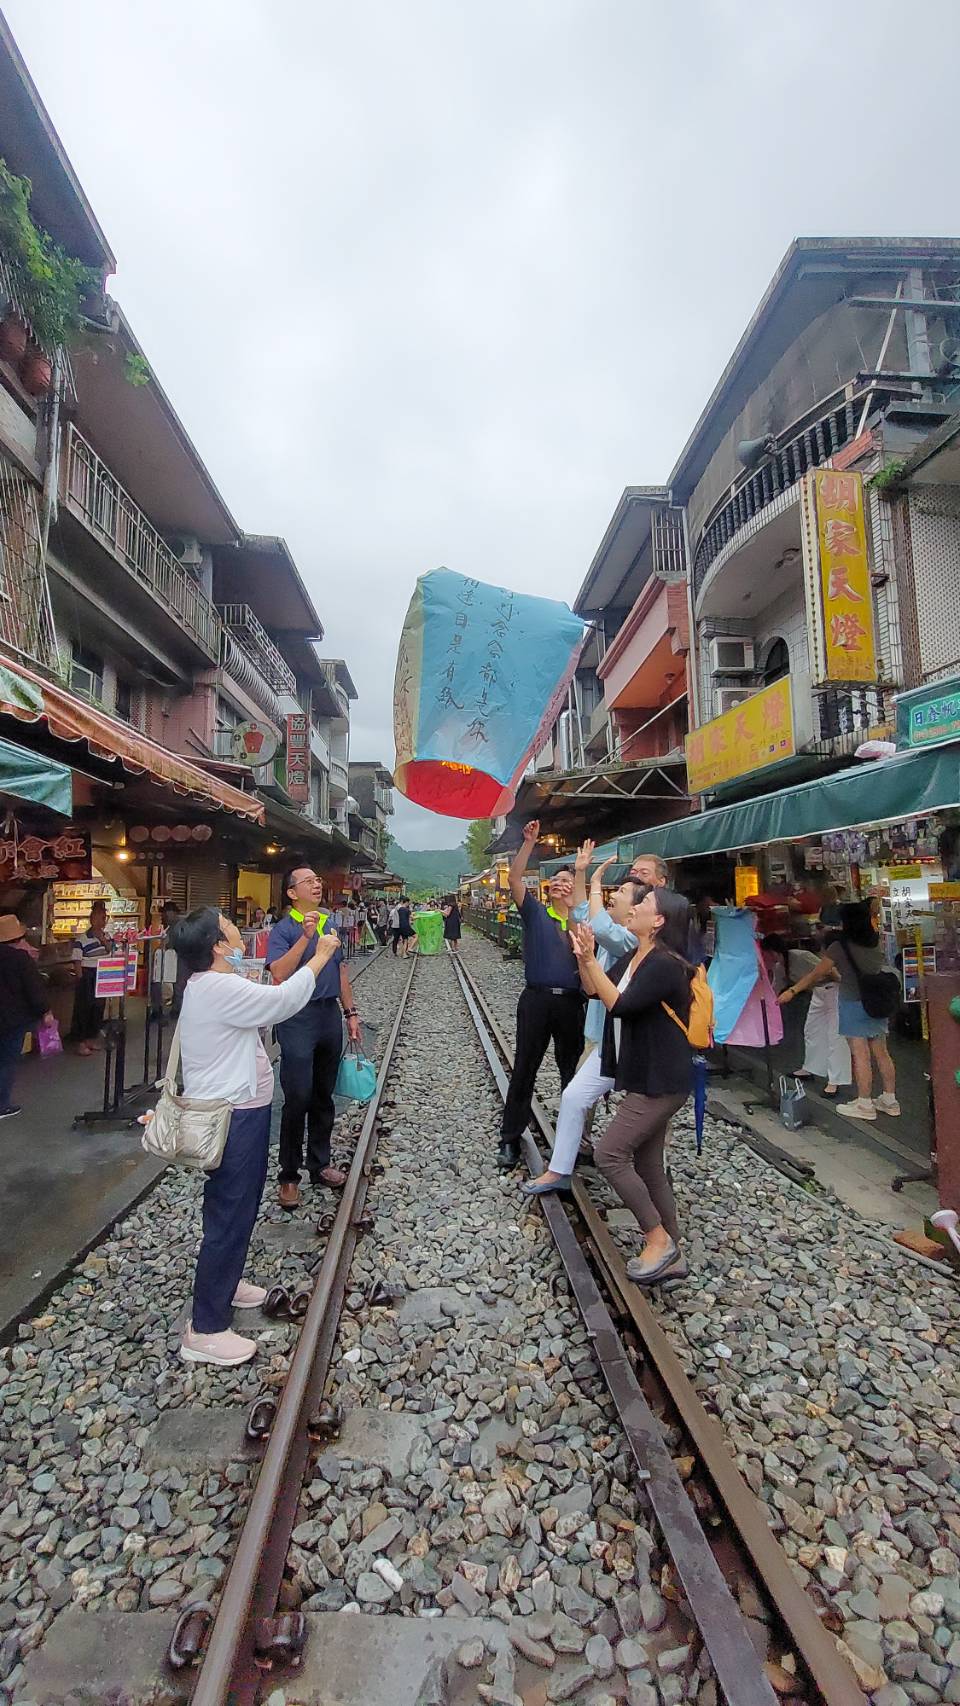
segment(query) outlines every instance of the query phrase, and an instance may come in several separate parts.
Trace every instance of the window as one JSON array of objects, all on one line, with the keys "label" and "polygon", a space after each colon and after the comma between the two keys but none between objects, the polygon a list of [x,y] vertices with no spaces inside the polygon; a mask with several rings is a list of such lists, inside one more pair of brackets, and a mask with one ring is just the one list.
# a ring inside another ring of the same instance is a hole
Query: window
[{"label": "window", "polygon": [[790,673],[790,659],[787,644],[782,638],[777,637],[769,645],[762,671],[763,686],[768,686]]},{"label": "window", "polygon": [[82,647],[75,647],[72,655],[70,675],[70,685],[79,693],[95,701],[102,701],[104,688],[104,663],[100,656]]},{"label": "window", "polygon": [[133,690],[130,683],[119,677],[116,682],[115,697],[115,710],[117,717],[127,722],[133,722]]}]

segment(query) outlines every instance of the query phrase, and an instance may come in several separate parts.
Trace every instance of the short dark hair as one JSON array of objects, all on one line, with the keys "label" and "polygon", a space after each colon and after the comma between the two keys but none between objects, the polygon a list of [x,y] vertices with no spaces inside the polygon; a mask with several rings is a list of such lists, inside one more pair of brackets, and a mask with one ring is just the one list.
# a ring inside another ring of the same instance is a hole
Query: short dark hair
[{"label": "short dark hair", "polygon": [[283,886],[282,891],[284,895],[288,895],[291,888],[295,886],[295,881],[298,870],[311,870],[314,868],[305,860],[300,860],[286,871],[283,878]]},{"label": "short dark hair", "polygon": [[549,880],[560,875],[568,875],[573,876],[574,872],[573,867],[567,866],[563,866],[551,873]]},{"label": "short dark hair", "polygon": [[206,906],[194,910],[186,916],[177,919],[170,933],[170,944],[191,973],[209,970],[213,962],[215,944],[222,939],[222,934],[219,911],[216,907]]},{"label": "short dark hair", "polygon": [[176,902],[171,899],[164,902],[161,909],[162,914],[165,915],[172,913],[180,916],[180,908]]}]

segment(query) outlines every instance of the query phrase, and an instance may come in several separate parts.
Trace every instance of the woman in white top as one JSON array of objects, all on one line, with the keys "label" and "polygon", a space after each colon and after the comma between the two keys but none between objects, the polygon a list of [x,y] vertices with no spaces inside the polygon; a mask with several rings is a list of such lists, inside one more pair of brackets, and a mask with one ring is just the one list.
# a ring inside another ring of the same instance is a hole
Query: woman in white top
[{"label": "woman in white top", "polygon": [[203,1233],[195,1275],[192,1316],[180,1345],[183,1360],[232,1366],[246,1362],[256,1353],[256,1342],[231,1331],[231,1308],[257,1308],[267,1292],[241,1279],[266,1177],[274,1078],[259,1032],[296,1014],[311,998],[316,978],[340,944],[335,934],[317,935],[315,955],[281,984],[257,985],[243,976],[244,948],[239,928],[213,908],[201,908],[176,922],[170,940],[191,975],[186,983],[180,1020],[183,1085],[186,1096],[232,1104],[233,1112],[220,1166],[207,1175],[203,1201]]}]

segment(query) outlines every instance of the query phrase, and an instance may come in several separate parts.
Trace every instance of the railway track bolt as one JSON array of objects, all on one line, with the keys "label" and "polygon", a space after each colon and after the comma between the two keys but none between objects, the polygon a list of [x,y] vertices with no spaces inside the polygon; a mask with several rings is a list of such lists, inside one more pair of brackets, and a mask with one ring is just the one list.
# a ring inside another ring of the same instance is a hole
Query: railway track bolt
[{"label": "railway track bolt", "polygon": [[248,1413],[246,1425],[246,1438],[252,1442],[260,1442],[269,1436],[276,1413],[276,1404],[271,1398],[259,1397],[252,1405]]},{"label": "railway track bolt", "polygon": [[288,1611],[271,1618],[257,1619],[254,1635],[254,1659],[259,1668],[270,1671],[276,1666],[295,1668],[301,1664],[306,1641],[307,1628],[305,1615],[299,1611]]},{"label": "railway track bolt", "polygon": [[202,1601],[189,1605],[180,1613],[167,1649],[167,1657],[170,1667],[175,1670],[181,1670],[197,1664],[202,1655],[208,1634],[214,1618],[214,1608],[210,1602]]},{"label": "railway track bolt", "polygon": [[370,1213],[365,1213],[352,1223],[352,1229],[357,1239],[372,1231],[375,1225],[375,1221],[374,1216]]},{"label": "railway track bolt", "polygon": [[290,1319],[295,1321],[302,1320],[305,1316],[309,1307],[312,1293],[307,1289],[302,1289],[289,1299],[287,1312]]},{"label": "railway track bolt", "polygon": [[272,1319],[281,1319],[287,1317],[290,1304],[290,1295],[286,1287],[278,1284],[270,1289],[261,1307],[263,1314]]},{"label": "railway track bolt", "polygon": [[344,1417],[343,1407],[338,1403],[330,1401],[323,1401],[307,1420],[307,1434],[311,1441],[318,1444],[326,1444],[339,1437]]},{"label": "railway track bolt", "polygon": [[378,1279],[373,1282],[369,1288],[366,1300],[368,1307],[393,1307],[402,1298],[402,1294],[396,1287],[392,1288],[382,1280]]}]

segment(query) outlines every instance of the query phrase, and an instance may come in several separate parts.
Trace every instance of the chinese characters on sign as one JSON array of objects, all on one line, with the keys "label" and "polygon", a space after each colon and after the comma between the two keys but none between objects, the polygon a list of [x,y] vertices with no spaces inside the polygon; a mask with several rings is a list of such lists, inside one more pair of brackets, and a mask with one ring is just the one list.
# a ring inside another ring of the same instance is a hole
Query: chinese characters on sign
[{"label": "chinese characters on sign", "polygon": [[960,691],[951,691],[929,699],[919,705],[913,706],[909,710],[908,738],[910,746],[920,746],[956,738],[960,733]]},{"label": "chinese characters on sign", "polygon": [[292,800],[304,805],[310,798],[309,722],[305,713],[287,714],[286,765],[286,790]]},{"label": "chinese characters on sign", "polygon": [[876,678],[873,606],[865,531],[862,476],[856,472],[819,469],[813,476],[815,496],[827,682],[874,682]]},{"label": "chinese characters on sign", "polygon": [[11,822],[12,833],[0,841],[0,880],[6,881],[16,877],[35,879],[52,877],[76,881],[89,879],[91,869],[91,855],[89,830],[69,826],[50,837],[29,833],[24,834],[14,818]]},{"label": "chinese characters on sign", "polygon": [[686,756],[689,794],[708,792],[725,782],[793,756],[796,749],[790,678],[784,677],[719,717],[700,727],[686,737]]}]

